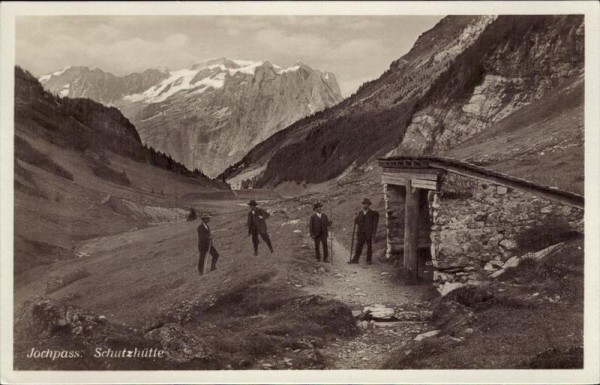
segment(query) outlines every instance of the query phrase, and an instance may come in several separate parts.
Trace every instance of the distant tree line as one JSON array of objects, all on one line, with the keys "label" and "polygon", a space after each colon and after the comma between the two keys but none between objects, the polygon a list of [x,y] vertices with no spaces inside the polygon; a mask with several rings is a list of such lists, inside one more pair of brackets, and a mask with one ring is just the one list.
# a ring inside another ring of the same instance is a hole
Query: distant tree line
[{"label": "distant tree line", "polygon": [[154,148],[144,145],[142,146],[143,152],[146,162],[154,166],[186,176],[191,177],[201,177],[208,178],[204,173],[196,168],[191,171],[184,165],[174,160],[171,156],[156,150]]}]

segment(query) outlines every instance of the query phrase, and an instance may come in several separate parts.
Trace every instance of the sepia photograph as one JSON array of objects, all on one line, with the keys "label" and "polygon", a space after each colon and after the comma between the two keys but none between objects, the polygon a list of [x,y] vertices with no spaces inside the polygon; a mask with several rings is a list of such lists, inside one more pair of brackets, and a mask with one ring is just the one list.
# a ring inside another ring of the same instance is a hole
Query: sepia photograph
[{"label": "sepia photograph", "polygon": [[598,4],[591,2],[570,12],[558,6],[543,13],[453,5],[413,4],[413,9],[393,1],[370,11],[366,2],[305,4],[287,10],[282,3],[240,3],[217,3],[159,4],[156,10],[122,2],[104,12],[100,3],[78,3],[55,10],[3,4],[3,41],[2,128],[2,383],[42,382],[62,372],[62,382],[151,381],[153,372],[186,374],[192,383],[221,378],[296,380],[304,373],[334,381],[405,381],[423,381],[437,372],[437,382],[453,382],[453,371],[514,373],[512,382],[527,382],[526,374],[552,380],[598,377],[598,294],[598,239],[598,175],[598,94]]}]

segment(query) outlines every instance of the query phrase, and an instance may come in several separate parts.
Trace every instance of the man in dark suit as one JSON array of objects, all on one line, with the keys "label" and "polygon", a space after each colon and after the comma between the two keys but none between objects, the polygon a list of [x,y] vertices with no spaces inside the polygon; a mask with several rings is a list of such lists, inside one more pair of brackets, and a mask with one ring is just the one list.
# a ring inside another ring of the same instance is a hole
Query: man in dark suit
[{"label": "man in dark suit", "polygon": [[270,216],[265,210],[257,207],[257,203],[255,200],[251,200],[248,204],[251,208],[248,214],[247,224],[249,237],[251,235],[254,248],[254,256],[258,255],[259,234],[266,243],[271,253],[273,253],[273,249],[267,228],[266,221]]},{"label": "man in dark suit", "polygon": [[216,270],[216,264],[219,257],[219,252],[214,248],[211,232],[209,225],[210,219],[210,215],[204,212],[201,217],[202,223],[197,227],[198,235],[198,245],[199,253],[198,270],[200,275],[203,275],[205,273],[204,268],[206,256],[209,252],[212,257],[211,264],[211,271]]},{"label": "man in dark suit", "polygon": [[331,226],[331,222],[327,216],[322,211],[322,203],[316,202],[313,207],[314,212],[310,218],[309,225],[309,232],[315,243],[315,252],[317,261],[321,262],[320,248],[320,244],[322,244],[323,250],[323,262],[329,262],[329,257],[327,244],[328,234],[328,227]]},{"label": "man in dark suit", "polygon": [[366,256],[367,264],[372,264],[372,246],[373,238],[377,230],[379,218],[379,213],[370,209],[371,202],[368,198],[364,198],[362,202],[364,209],[358,212],[355,218],[355,223],[357,226],[357,234],[356,232],[357,240],[356,251],[352,259],[348,263],[353,264],[357,264],[365,244],[367,245],[367,254]]}]

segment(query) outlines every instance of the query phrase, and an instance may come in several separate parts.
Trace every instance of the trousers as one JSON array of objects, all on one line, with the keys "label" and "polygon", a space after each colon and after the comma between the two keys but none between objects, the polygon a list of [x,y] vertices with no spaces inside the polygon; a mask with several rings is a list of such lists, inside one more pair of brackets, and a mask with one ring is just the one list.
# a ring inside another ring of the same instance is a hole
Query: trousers
[{"label": "trousers", "polygon": [[216,264],[219,257],[219,254],[217,250],[211,245],[210,249],[199,249],[198,271],[201,276],[205,273],[204,268],[206,256],[209,252],[212,258],[211,263],[211,270],[214,270],[216,268]]},{"label": "trousers", "polygon": [[327,239],[327,235],[319,235],[314,238],[315,250],[316,259],[320,261],[321,259],[320,250],[320,246],[322,243],[323,253],[323,257],[324,261],[328,261],[329,256],[328,251]]},{"label": "trousers", "polygon": [[367,262],[372,262],[372,244],[373,240],[371,236],[369,238],[362,234],[358,234],[358,236],[355,254],[351,261],[358,262],[362,253],[364,245],[367,244],[367,251],[366,258]]},{"label": "trousers", "polygon": [[259,233],[261,237],[264,240],[272,254],[273,250],[273,249],[271,241],[268,233],[260,233],[256,231],[253,231],[251,234],[253,246],[254,248],[254,253],[256,254],[258,253],[259,237]]}]

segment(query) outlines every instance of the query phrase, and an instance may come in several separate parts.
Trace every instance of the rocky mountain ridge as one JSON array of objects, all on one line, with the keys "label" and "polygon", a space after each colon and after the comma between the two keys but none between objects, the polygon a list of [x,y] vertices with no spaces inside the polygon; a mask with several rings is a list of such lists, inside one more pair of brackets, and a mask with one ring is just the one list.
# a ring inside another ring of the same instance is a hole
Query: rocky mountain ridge
[{"label": "rocky mountain ridge", "polygon": [[149,70],[120,78],[97,69],[91,70],[85,67],[71,67],[39,78],[45,88],[59,96],[86,97],[119,108],[135,125],[144,144],[168,154],[191,169],[199,168],[208,175],[213,177],[240,159],[255,145],[301,118],[334,105],[343,100],[334,74],[313,69],[302,62],[285,69],[266,61],[258,62],[220,58],[194,64],[190,68],[172,71],[162,70]]}]

